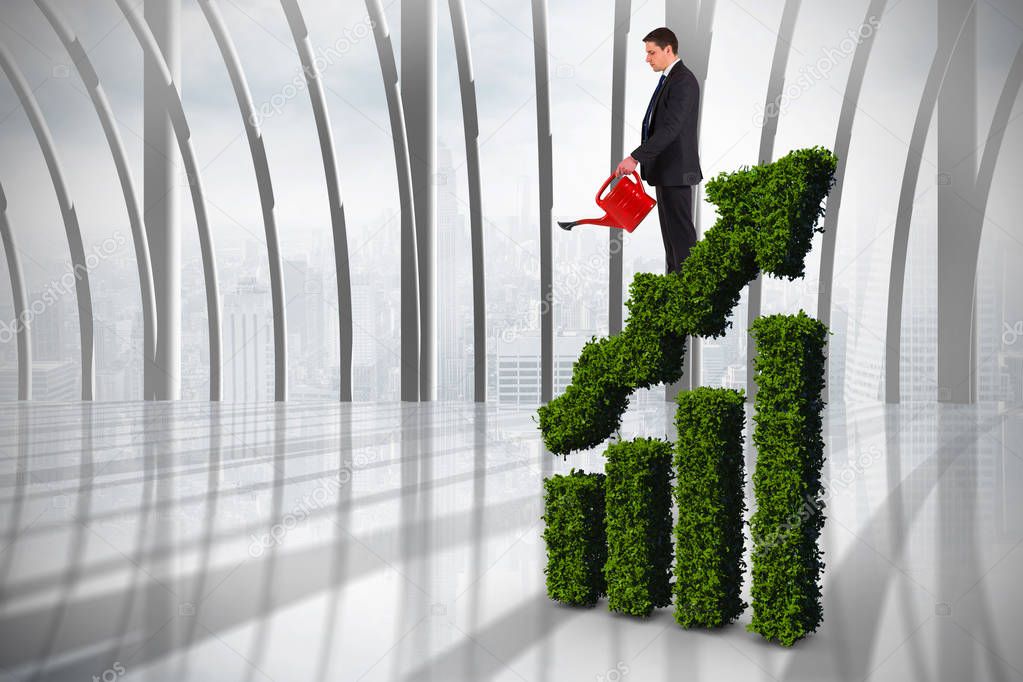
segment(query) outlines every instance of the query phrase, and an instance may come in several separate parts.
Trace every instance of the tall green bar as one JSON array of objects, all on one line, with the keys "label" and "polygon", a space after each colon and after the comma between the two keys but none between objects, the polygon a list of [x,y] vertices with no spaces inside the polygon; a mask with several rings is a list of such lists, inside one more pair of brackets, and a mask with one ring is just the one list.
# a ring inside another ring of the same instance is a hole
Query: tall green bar
[{"label": "tall green bar", "polygon": [[642,617],[650,615],[654,608],[668,606],[671,602],[671,476],[672,447],[669,442],[653,438],[640,438],[610,444],[606,451],[606,527],[608,546],[608,557],[605,572],[609,610]]},{"label": "tall green bar", "polygon": [[753,542],[751,591],[753,616],[749,629],[788,647],[815,630],[822,619],[820,576],[823,565],[818,540],[824,522],[821,475],[824,456],[822,424],[825,348],[828,332],[826,325],[800,311],[797,315],[772,315],[755,320],[751,330],[758,347],[754,376],[760,390],[756,393],[753,440],[758,452],[753,481],[757,508],[750,521]]},{"label": "tall green bar", "polygon": [[745,411],[744,392],[721,388],[700,387],[677,395],[675,465],[676,482],[673,492],[679,516],[674,529],[675,551],[674,578],[675,619],[682,627],[720,627],[734,621],[747,606],[740,596],[745,565],[743,558],[744,467],[743,450]]}]

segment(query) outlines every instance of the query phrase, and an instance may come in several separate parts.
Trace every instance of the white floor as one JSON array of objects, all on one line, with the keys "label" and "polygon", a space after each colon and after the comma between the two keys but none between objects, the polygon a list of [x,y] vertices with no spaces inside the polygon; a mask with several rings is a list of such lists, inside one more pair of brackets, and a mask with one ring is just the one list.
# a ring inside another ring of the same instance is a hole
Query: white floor
[{"label": "white floor", "polygon": [[[752,611],[721,631],[684,631],[675,624],[669,607],[645,621],[609,614],[604,601],[591,610],[559,607],[543,594],[542,477],[571,468],[602,470],[600,450],[563,459],[543,452],[530,407],[456,404],[323,404],[98,403],[94,404],[6,404],[0,412],[0,680],[414,680],[636,680],[1023,680],[1023,499],[1023,414],[987,406],[830,406],[826,418],[828,505],[822,544],[825,553],[824,624],[814,635],[787,650],[745,630]],[[648,402],[629,409],[621,435],[671,436],[674,405]],[[755,457],[748,451],[747,480]]]}]

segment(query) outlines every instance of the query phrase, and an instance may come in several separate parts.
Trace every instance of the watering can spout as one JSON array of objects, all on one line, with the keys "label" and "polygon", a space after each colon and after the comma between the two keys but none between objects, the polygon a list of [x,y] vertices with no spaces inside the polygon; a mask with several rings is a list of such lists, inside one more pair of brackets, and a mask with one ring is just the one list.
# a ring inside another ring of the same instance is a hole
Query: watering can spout
[{"label": "watering can spout", "polygon": [[558,221],[558,225],[563,229],[569,231],[575,226],[583,224],[589,224],[612,227],[619,227],[610,215],[606,215],[601,218],[596,218],[582,219],[570,222]]},{"label": "watering can spout", "polygon": [[580,224],[590,224],[624,229],[631,233],[640,224],[657,202],[645,192],[639,174],[633,171],[634,182],[624,175],[605,197],[601,196],[615,177],[614,175],[609,176],[596,194],[596,202],[599,207],[605,210],[606,214],[600,218],[591,218],[572,221],[558,221],[558,226],[567,231]]}]

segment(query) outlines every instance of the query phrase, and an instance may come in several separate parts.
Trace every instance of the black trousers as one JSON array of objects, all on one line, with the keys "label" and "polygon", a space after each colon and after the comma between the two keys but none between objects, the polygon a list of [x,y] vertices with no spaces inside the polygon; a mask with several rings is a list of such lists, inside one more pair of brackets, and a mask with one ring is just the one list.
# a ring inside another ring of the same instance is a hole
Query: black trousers
[{"label": "black trousers", "polygon": [[697,238],[695,226],[693,222],[693,185],[684,186],[655,186],[655,195],[666,256],[666,273],[678,272],[681,264],[688,256],[691,248],[695,243]]}]

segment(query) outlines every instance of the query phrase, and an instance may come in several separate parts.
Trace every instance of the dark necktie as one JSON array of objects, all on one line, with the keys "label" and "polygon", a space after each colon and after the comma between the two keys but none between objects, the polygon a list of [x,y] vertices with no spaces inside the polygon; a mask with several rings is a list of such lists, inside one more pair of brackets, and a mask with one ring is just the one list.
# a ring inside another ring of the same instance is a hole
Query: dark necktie
[{"label": "dark necktie", "polygon": [[663,83],[667,77],[662,74],[648,106],[643,122],[642,133],[642,141],[645,142],[648,137],[649,122],[653,111],[654,106]]}]

